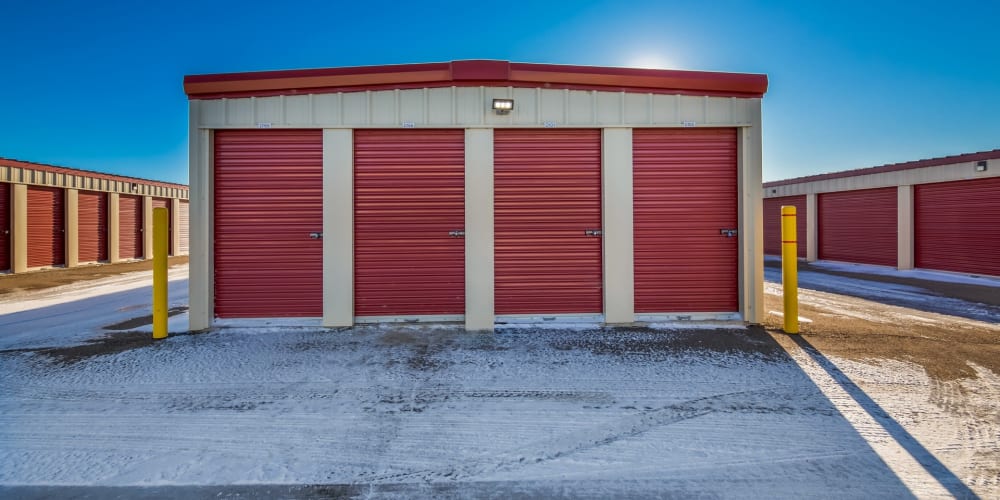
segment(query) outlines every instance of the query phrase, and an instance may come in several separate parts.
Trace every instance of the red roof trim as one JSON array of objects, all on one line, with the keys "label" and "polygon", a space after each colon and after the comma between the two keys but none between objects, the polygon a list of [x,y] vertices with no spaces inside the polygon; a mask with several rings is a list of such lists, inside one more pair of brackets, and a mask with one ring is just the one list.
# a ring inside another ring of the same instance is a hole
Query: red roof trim
[{"label": "red roof trim", "polygon": [[0,157],[0,167],[6,167],[21,168],[54,173],[85,176],[86,177],[121,182],[138,183],[147,185],[188,190],[189,186],[185,185],[133,177],[122,176],[86,170],[58,166],[24,161]]},{"label": "red roof trim", "polygon": [[989,151],[972,153],[906,162],[852,170],[807,176],[764,183],[762,187],[766,188],[834,179],[860,176],[929,167],[940,166],[994,159],[1000,159],[1000,148]]},{"label": "red roof trim", "polygon": [[318,93],[406,88],[489,85],[591,90],[604,90],[740,97],[762,97],[768,86],[767,75],[689,71],[538,64],[485,60],[469,60],[437,63],[259,72],[185,76],[184,89],[190,99],[210,99],[228,97],[270,96],[283,94]]}]

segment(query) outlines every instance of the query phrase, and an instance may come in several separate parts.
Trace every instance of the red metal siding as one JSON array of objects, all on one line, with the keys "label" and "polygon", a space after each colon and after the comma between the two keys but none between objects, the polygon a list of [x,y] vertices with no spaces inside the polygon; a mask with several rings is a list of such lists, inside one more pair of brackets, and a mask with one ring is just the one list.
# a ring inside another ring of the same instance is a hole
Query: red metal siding
[{"label": "red metal siding", "polygon": [[178,230],[178,254],[185,255],[189,253],[189,224],[190,220],[189,201],[181,201],[179,205],[178,222],[179,225]]},{"label": "red metal siding", "polygon": [[80,262],[94,262],[108,260],[108,223],[107,216],[108,198],[106,193],[98,192],[80,191],[78,197],[78,244],[78,258]]},{"label": "red metal siding", "polygon": [[914,192],[915,220],[915,263],[917,267],[967,273],[1000,276],[1000,177],[942,183],[917,185]]},{"label": "red metal siding", "polygon": [[[167,209],[168,215],[168,242],[173,240],[173,231],[171,202],[169,199],[159,198],[153,198],[152,203],[152,209],[163,208]],[[168,254],[173,256],[173,251],[171,245],[168,243]]]},{"label": "red metal siding", "polygon": [[806,227],[807,229],[806,195],[799,195],[764,199],[764,254],[781,256],[781,206],[796,206],[796,225],[797,257],[806,258],[807,254]]},{"label": "red metal siding", "polygon": [[12,184],[4,183],[0,183],[0,271],[11,270],[11,211],[10,209]]},{"label": "red metal siding", "polygon": [[602,230],[601,195],[601,135],[599,130],[507,130],[495,130],[494,141],[495,220],[495,313],[500,314],[589,314],[602,312],[602,242],[600,236],[586,235],[587,230]]},{"label": "red metal siding", "polygon": [[29,186],[27,190],[27,200],[28,210],[27,223],[28,243],[27,268],[60,265],[65,264],[65,236],[64,225],[65,215],[64,192],[61,188]]},{"label": "red metal siding", "polygon": [[449,236],[450,231],[464,230],[464,130],[356,130],[354,138],[354,201],[355,315],[361,316],[438,315],[463,314],[465,309],[464,238]]},{"label": "red metal siding", "polygon": [[144,221],[143,212],[143,197],[128,195],[119,195],[119,259],[144,259],[143,225]]},{"label": "red metal siding", "polygon": [[316,317],[322,315],[322,240],[310,238],[310,233],[322,233],[322,130],[220,130],[215,132],[214,165],[215,197],[214,215],[215,315],[221,318],[238,317]]},{"label": "red metal siding", "polygon": [[818,207],[819,259],[889,266],[897,266],[897,213],[898,199],[896,187],[883,188],[818,194]]},{"label": "red metal siding", "polygon": [[719,230],[738,228],[738,203],[736,133],[734,129],[635,129],[633,133],[635,312],[641,313],[688,312],[733,312],[738,310],[738,237],[725,237]]}]

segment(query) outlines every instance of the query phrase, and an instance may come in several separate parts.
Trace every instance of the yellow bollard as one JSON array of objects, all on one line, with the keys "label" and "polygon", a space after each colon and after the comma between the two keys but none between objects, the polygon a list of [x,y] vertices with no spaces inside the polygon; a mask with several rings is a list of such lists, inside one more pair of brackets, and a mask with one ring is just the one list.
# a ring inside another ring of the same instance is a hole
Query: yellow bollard
[{"label": "yellow bollard", "polygon": [[782,276],[784,307],[783,311],[784,319],[784,332],[791,334],[799,334],[797,281],[797,250],[796,227],[796,206],[781,206],[782,266]]},{"label": "yellow bollard", "polygon": [[168,302],[167,283],[169,230],[169,211],[165,208],[153,208],[153,339],[167,338],[168,334],[167,330],[168,316],[167,306]]}]

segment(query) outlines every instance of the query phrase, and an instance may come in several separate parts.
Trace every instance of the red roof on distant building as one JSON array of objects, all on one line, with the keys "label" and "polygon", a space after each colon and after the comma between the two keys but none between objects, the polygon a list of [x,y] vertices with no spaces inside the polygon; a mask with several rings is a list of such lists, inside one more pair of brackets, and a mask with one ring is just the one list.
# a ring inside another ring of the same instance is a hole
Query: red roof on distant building
[{"label": "red roof on distant building", "polygon": [[761,97],[767,91],[767,75],[734,73],[522,63],[492,60],[465,60],[450,62],[235,73],[184,76],[184,90],[190,99],[211,99],[227,97],[240,97],[416,88],[462,86],[500,86],[663,93],[736,97]]},{"label": "red roof on distant building", "polygon": [[921,168],[947,165],[993,159],[1000,159],[1000,148],[989,151],[972,153],[928,159],[919,160],[902,163],[888,164],[879,166],[807,176],[763,183],[765,188],[833,179],[875,174]]}]

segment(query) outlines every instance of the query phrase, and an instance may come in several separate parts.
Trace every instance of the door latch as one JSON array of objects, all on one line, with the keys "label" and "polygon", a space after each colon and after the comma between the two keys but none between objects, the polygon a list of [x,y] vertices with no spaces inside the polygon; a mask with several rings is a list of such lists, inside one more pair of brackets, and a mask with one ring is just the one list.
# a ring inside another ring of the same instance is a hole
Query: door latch
[{"label": "door latch", "polygon": [[727,237],[727,238],[731,238],[737,236],[739,230],[735,229],[720,229],[720,234]]},{"label": "door latch", "polygon": [[449,236],[455,238],[460,238],[465,236],[465,231],[463,230],[452,230],[454,231],[449,231]]},{"label": "door latch", "polygon": [[309,234],[309,237],[312,239],[322,239],[323,232],[313,232]]},{"label": "door latch", "polygon": [[601,229],[588,229],[586,230],[585,231],[585,235],[590,236],[600,236],[603,234]]}]

